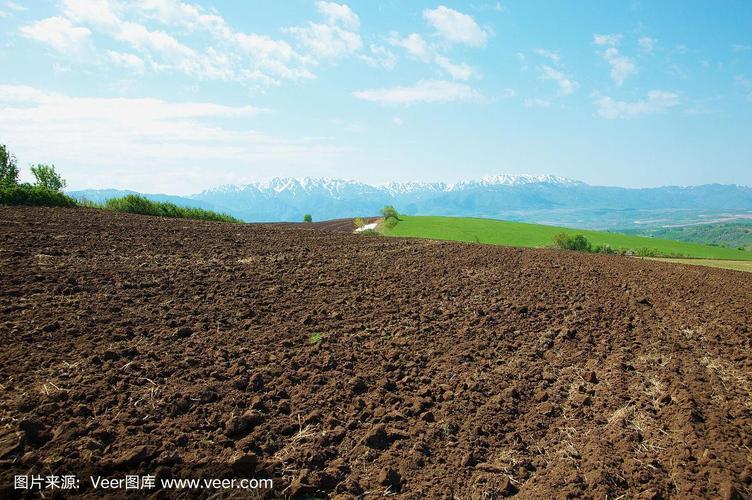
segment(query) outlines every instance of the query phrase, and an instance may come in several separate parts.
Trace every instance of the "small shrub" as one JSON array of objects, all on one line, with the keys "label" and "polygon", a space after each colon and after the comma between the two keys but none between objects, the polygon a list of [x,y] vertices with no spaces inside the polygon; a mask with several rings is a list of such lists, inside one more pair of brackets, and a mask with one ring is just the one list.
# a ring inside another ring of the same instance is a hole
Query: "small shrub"
[{"label": "small shrub", "polygon": [[598,253],[611,255],[619,253],[618,252],[618,251],[614,249],[608,244],[604,244],[602,245],[597,245],[591,250],[595,253]]},{"label": "small shrub", "polygon": [[366,225],[366,223],[364,219],[360,217],[356,217],[353,221],[355,227],[357,228],[361,228]]},{"label": "small shrub", "polygon": [[312,218],[311,214],[305,214],[303,218],[303,222],[307,223],[311,223],[312,222]]},{"label": "small shrub", "polygon": [[318,332],[312,334],[309,338],[309,343],[313,345],[317,345],[321,343],[323,339],[323,334]]},{"label": "small shrub", "polygon": [[642,247],[644,248],[638,248],[634,250],[634,255],[638,256],[639,257],[657,257],[661,256],[661,254],[653,249]]},{"label": "small shrub", "polygon": [[592,246],[585,236],[579,235],[572,237],[564,232],[556,235],[554,238],[554,243],[555,247],[566,250],[585,252],[592,252]]},{"label": "small shrub", "polygon": [[389,218],[384,219],[383,226],[389,229],[391,229],[395,227],[399,222],[398,218],[391,217]]},{"label": "small shrub", "polygon": [[359,234],[367,236],[377,236],[380,234],[374,229],[367,229],[357,233]]}]

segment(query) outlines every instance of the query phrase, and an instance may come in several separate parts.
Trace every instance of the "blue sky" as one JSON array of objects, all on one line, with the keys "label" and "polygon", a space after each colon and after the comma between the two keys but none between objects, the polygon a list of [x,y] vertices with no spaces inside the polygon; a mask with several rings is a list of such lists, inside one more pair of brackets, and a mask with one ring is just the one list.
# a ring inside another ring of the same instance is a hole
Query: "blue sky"
[{"label": "blue sky", "polygon": [[111,187],[184,194],[227,183],[245,183],[277,176],[323,176],[349,178],[374,183],[397,181],[454,181],[502,173],[555,174],[595,184],[628,186],[685,185],[716,182],[752,185],[752,3],[745,1],[578,2],[552,1],[354,1],[346,3],[294,0],[281,2],[145,0],[65,0],[0,2],[0,143],[6,143],[24,166],[33,162],[55,163],[74,188]]}]

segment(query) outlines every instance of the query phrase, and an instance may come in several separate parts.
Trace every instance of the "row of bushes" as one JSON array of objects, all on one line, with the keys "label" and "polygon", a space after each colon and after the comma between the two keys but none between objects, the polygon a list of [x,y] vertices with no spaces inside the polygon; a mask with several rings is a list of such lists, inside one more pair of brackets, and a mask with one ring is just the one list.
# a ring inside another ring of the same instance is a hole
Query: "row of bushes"
[{"label": "row of bushes", "polygon": [[64,193],[41,186],[24,183],[20,184],[0,185],[0,205],[19,205],[36,206],[59,207],[73,207],[77,206],[77,201]]},{"label": "row of bushes", "polygon": [[31,167],[31,172],[36,180],[35,184],[18,183],[19,171],[16,159],[4,145],[0,145],[0,205],[15,205],[61,207],[90,207],[144,215],[212,221],[242,223],[240,220],[227,215],[197,208],[181,207],[171,203],[153,201],[138,195],[128,195],[124,197],[111,199],[102,204],[77,200],[61,192],[67,183],[55,169],[54,165],[37,164]]},{"label": "row of bushes", "polygon": [[[198,208],[187,207],[183,207],[167,202],[152,201],[142,196],[136,195],[128,195],[123,197],[110,199],[97,207],[120,212],[174,218],[181,218],[210,221],[242,223],[242,221],[228,215]],[[93,206],[89,202],[86,206]]]},{"label": "row of bushes", "polygon": [[591,253],[645,257],[663,257],[682,258],[687,256],[682,254],[666,253],[650,248],[625,249],[621,248],[616,249],[607,244],[592,245],[585,236],[581,235],[572,236],[564,232],[554,236],[554,247],[559,249]]}]

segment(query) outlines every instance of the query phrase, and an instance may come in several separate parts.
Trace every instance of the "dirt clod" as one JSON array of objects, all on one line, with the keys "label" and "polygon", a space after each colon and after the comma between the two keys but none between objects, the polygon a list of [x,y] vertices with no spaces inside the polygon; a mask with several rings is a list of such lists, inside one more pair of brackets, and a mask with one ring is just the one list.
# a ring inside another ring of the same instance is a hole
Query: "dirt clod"
[{"label": "dirt clod", "polygon": [[402,483],[402,479],[399,473],[390,467],[384,467],[380,472],[378,478],[378,483],[382,486],[388,487],[392,492],[399,492],[401,488]]}]

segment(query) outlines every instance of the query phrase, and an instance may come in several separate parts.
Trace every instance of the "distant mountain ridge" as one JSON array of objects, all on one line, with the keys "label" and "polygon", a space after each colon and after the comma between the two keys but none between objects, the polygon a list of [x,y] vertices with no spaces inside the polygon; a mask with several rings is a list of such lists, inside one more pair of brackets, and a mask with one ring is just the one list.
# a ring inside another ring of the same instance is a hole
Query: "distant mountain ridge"
[{"label": "distant mountain ridge", "polygon": [[[298,221],[308,212],[317,220],[373,215],[384,205],[393,205],[405,214],[464,216],[485,217],[548,223],[563,215],[584,227],[593,227],[600,214],[624,213],[624,220],[654,217],[667,211],[752,211],[752,187],[714,184],[688,187],[671,186],[637,189],[614,187],[592,186],[580,181],[549,175],[507,175],[503,174],[454,183],[395,182],[381,186],[350,180],[329,178],[298,178],[282,177],[249,184],[220,186],[190,196],[174,196],[163,194],[143,194],[151,199],[224,212],[250,222]],[[100,202],[110,198],[134,192],[113,190],[85,190],[70,192],[72,196]],[[575,215],[580,213],[586,214],[581,221]]]}]

